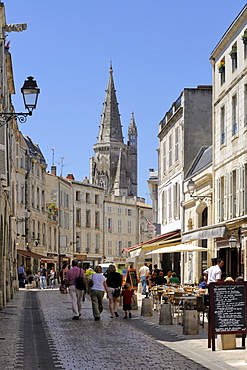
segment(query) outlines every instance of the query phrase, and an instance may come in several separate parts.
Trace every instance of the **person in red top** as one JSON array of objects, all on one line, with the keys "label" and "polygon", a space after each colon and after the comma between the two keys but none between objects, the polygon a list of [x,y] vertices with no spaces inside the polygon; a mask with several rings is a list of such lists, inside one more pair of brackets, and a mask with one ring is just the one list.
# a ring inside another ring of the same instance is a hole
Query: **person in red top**
[{"label": "person in red top", "polygon": [[131,311],[131,307],[133,292],[130,288],[130,284],[126,283],[123,288],[121,295],[123,298],[123,310],[125,311],[125,315],[124,319],[127,319],[127,315],[129,312],[129,318],[133,317],[132,316]]}]

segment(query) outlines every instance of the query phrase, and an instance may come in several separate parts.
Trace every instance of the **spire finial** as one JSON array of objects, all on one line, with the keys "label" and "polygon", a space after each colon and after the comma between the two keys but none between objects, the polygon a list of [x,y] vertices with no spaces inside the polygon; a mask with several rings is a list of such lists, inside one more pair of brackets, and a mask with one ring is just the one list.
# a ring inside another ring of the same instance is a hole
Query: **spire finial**
[{"label": "spire finial", "polygon": [[110,68],[109,72],[112,73],[113,72],[112,65],[112,60],[110,60]]}]

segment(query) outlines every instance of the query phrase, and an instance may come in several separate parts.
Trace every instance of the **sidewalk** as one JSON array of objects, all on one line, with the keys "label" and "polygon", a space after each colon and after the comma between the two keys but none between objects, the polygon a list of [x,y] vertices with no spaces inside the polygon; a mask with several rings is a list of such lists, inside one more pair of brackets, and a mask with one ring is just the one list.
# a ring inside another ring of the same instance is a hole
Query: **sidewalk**
[{"label": "sidewalk", "polygon": [[[153,316],[149,317],[141,316],[141,310],[143,295],[139,293],[137,293],[139,319],[144,323],[151,325],[154,332],[158,330],[162,333],[169,332],[171,336],[177,340],[166,341],[162,341],[163,344],[172,349],[201,364],[211,369],[240,369],[242,370],[247,369],[247,363],[244,362],[245,356],[245,349],[227,350],[217,350],[217,339],[216,342],[216,351],[213,352],[212,350],[208,348],[208,341],[207,322],[205,322],[204,329],[200,326],[198,335],[183,335],[183,327],[180,325],[159,325],[159,314],[157,311],[153,311]],[[241,338],[237,338],[237,347],[241,347]],[[138,311],[133,311],[134,313]]]}]

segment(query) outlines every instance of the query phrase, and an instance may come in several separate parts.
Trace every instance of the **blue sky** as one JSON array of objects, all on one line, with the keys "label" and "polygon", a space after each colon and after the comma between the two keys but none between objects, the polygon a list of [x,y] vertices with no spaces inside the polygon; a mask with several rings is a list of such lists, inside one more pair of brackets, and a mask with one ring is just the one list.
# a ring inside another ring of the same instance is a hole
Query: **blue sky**
[{"label": "blue sky", "polygon": [[17,112],[23,111],[23,105],[20,89],[26,77],[30,75],[34,76],[41,90],[37,109],[25,124],[20,124],[20,130],[39,145],[47,161],[49,170],[52,163],[52,152],[51,148],[55,148],[55,163],[58,167],[58,174],[61,174],[61,158],[65,156],[62,176],[73,173],[76,179],[80,180],[89,175],[89,158],[94,155],[92,146],[96,143],[107,83],[110,61],[112,61],[116,89],[124,135],[126,138],[132,110],[134,111],[138,132],[138,180],[139,188],[138,195],[145,197],[150,204],[149,190],[146,182],[149,176],[149,168],[157,169],[158,123],[184,88],[211,83],[211,66],[209,62],[210,54],[226,30],[246,3],[241,0],[210,0],[204,1],[186,0],[89,0],[42,0],[5,0],[5,6],[7,23],[28,23],[27,31],[9,33],[8,38],[13,63],[16,93],[13,100]]}]

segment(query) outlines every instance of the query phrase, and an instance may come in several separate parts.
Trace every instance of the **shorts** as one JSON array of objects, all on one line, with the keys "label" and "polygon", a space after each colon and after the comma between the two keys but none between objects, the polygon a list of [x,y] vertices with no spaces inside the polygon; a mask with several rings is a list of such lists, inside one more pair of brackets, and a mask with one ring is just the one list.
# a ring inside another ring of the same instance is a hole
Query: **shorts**
[{"label": "shorts", "polygon": [[120,297],[117,298],[113,297],[113,294],[115,290],[115,288],[109,287],[108,288],[108,297],[109,299],[113,299],[119,302],[120,301]]},{"label": "shorts", "polygon": [[131,310],[131,304],[123,304],[123,310],[126,311]]}]

